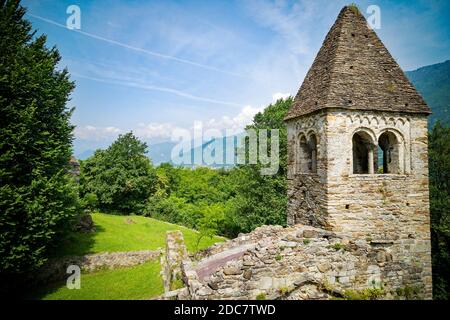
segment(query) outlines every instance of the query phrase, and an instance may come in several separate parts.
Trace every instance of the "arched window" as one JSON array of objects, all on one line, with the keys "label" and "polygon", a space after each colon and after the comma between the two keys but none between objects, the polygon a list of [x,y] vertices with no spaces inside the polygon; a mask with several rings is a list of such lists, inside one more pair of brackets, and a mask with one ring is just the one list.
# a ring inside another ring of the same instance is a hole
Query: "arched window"
[{"label": "arched window", "polygon": [[309,136],[308,143],[309,159],[310,157],[309,165],[309,169],[311,173],[317,173],[317,140],[315,135],[313,134]]},{"label": "arched window", "polygon": [[359,131],[354,134],[352,140],[353,166],[353,174],[373,174],[376,163],[376,157],[374,157],[374,144],[372,139],[369,134],[363,131]]},{"label": "arched window", "polygon": [[317,140],[315,135],[311,134],[307,139],[305,135],[301,134],[298,139],[296,161],[296,173],[317,173]]},{"label": "arched window", "polygon": [[400,145],[398,140],[395,134],[391,132],[387,131],[380,135],[378,140],[378,144],[382,154],[382,158],[380,154],[380,159],[382,162],[382,166],[380,166],[379,172],[385,174],[396,174],[400,173]]},{"label": "arched window", "polygon": [[308,149],[306,137],[302,134],[299,138],[298,143],[297,165],[297,173],[304,173],[308,172]]}]

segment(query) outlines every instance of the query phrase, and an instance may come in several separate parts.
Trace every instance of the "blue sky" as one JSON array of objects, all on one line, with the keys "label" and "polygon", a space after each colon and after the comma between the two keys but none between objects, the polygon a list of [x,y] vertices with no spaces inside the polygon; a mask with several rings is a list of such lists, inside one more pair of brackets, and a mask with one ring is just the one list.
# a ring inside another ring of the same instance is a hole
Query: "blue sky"
[{"label": "blue sky", "polygon": [[[75,153],[79,154],[88,149],[107,146],[119,134],[131,130],[151,144],[169,139],[174,128],[192,128],[195,121],[202,121],[205,128],[241,128],[250,121],[255,113],[278,97],[296,93],[322,42],[342,7],[350,2],[337,0],[269,1],[260,0],[248,1],[182,1],[98,0],[94,1],[56,0],[30,0],[21,2],[28,10],[27,17],[38,31],[48,35],[48,44],[57,46],[62,56],[61,67],[67,66],[77,86],[68,105],[77,107],[71,121],[77,126],[75,133]],[[377,33],[404,70],[411,70],[450,59],[450,1],[424,0],[420,1],[355,1],[364,13],[369,5],[378,5],[381,10],[381,28]],[[65,26],[68,15],[65,11],[69,5],[78,5],[81,10],[81,32],[69,30]]]}]

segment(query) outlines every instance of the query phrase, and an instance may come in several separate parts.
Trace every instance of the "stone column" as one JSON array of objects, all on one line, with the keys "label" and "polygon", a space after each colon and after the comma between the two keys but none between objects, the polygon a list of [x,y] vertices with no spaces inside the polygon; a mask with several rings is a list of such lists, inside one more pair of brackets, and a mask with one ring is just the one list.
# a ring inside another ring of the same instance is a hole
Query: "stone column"
[{"label": "stone column", "polygon": [[370,174],[374,174],[374,151],[372,146],[371,145],[368,149],[368,173]]}]

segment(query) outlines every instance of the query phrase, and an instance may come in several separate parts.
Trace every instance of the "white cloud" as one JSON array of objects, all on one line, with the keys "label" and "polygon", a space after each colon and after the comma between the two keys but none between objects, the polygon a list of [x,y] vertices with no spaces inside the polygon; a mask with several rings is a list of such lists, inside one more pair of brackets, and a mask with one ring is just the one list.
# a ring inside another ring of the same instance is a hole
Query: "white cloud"
[{"label": "white cloud", "polygon": [[164,122],[160,123],[154,122],[146,124],[142,123],[138,124],[138,127],[132,131],[139,137],[148,140],[166,140],[171,138],[174,131],[178,129],[183,129],[192,132],[195,126],[201,126],[203,131],[211,129],[215,129],[221,131],[225,134],[225,131],[236,133],[242,132],[246,125],[250,124],[257,113],[263,110],[263,108],[258,108],[250,106],[244,106],[236,116],[223,116],[219,118],[213,118],[202,122],[198,121],[194,123],[189,127],[182,127],[178,126],[173,123]]},{"label": "white cloud", "polygon": [[289,97],[291,95],[288,93],[282,93],[278,92],[274,94],[273,93],[272,99],[272,103],[274,103],[281,99],[285,99]]},{"label": "white cloud", "polygon": [[139,137],[147,139],[170,139],[174,130],[180,128],[172,123],[152,123],[146,124],[140,123],[134,133]]},{"label": "white cloud", "polygon": [[238,132],[244,130],[245,126],[251,123],[255,115],[263,110],[263,108],[257,108],[250,106],[245,106],[236,116],[232,117],[227,116],[223,116],[218,119],[213,118],[208,121],[204,124],[204,129],[211,129],[224,130],[229,129],[227,130]]},{"label": "white cloud", "polygon": [[121,130],[115,127],[107,127],[103,129],[104,132],[110,134],[110,133],[113,134],[117,134],[121,132]]},{"label": "white cloud", "polygon": [[[263,111],[265,107],[255,107],[248,105],[242,108],[236,116],[222,116],[218,118],[212,118],[206,121],[201,122],[197,122],[197,125],[201,124],[203,130],[215,129],[225,133],[225,131],[237,133],[242,132],[247,125],[251,124],[255,115],[259,112]],[[194,128],[195,122],[189,127],[182,127],[174,123],[166,122],[152,122],[150,123],[140,123],[133,130],[135,135],[143,139],[157,141],[171,139],[173,132],[178,129],[182,129],[192,131]],[[115,139],[120,134],[127,131],[113,126],[101,127],[97,127],[90,125],[76,127],[75,132],[76,138],[82,140],[98,141]],[[291,95],[288,93],[277,92],[272,95],[272,103],[280,99],[285,99]]]},{"label": "white cloud", "polygon": [[118,136],[119,134],[123,132],[121,129],[112,126],[104,127],[97,127],[90,125],[84,126],[77,126],[74,131],[75,136],[77,139],[86,140],[97,141],[114,138]]}]

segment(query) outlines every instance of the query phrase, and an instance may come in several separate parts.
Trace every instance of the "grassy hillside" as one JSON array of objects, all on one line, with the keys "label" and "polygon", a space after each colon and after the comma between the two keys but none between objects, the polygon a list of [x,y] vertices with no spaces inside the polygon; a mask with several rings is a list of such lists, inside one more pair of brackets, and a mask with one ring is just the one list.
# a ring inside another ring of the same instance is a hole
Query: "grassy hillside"
[{"label": "grassy hillside", "polygon": [[[165,242],[166,232],[170,230],[181,230],[184,236],[187,248],[192,253],[195,249],[195,245],[198,233],[194,230],[154,219],[141,216],[122,216],[99,213],[92,214],[96,229],[96,233],[72,233],[66,242],[61,245],[54,254],[55,256],[78,255],[82,255],[90,253],[144,250],[152,250],[165,247]],[[221,237],[215,237],[213,238],[203,238],[200,243],[199,248],[205,248],[217,242],[221,242],[225,239]]]},{"label": "grassy hillside", "polygon": [[444,123],[450,124],[450,60],[446,61],[446,62],[423,67],[414,71],[406,72],[407,76],[423,97],[432,110],[433,113],[430,117],[430,128],[438,120]]},{"label": "grassy hillside", "polygon": [[75,289],[69,290],[64,283],[56,283],[41,289],[34,293],[32,298],[36,299],[51,300],[131,300],[148,299],[160,295],[164,292],[162,280],[159,273],[161,268],[158,260],[133,267],[113,270],[104,270],[99,272],[88,274],[82,274],[81,279],[81,288],[77,290]]},{"label": "grassy hillside", "polygon": [[[99,213],[93,213],[93,218],[96,228],[96,233],[72,233],[70,237],[54,254],[55,256],[76,255],[82,255],[92,253],[144,250],[153,250],[165,246],[166,232],[170,230],[181,230],[184,236],[186,245],[190,252],[194,251],[198,234],[195,230],[149,218],[138,216],[118,216]],[[50,284],[31,293],[25,298],[59,300],[80,300],[103,299],[119,300],[134,299],[147,299],[163,294],[163,286],[160,274],[161,267],[159,260],[132,267],[112,270],[103,270],[93,273],[81,273],[81,289],[68,289],[64,282]],[[198,248],[205,248],[216,242],[225,241],[221,236],[212,238],[203,238]]]}]

